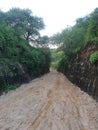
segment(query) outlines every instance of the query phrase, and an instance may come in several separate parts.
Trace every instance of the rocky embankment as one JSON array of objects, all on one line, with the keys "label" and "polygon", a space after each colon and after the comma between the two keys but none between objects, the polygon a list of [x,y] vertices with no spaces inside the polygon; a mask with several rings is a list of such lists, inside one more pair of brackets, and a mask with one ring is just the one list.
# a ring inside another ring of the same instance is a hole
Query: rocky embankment
[{"label": "rocky embankment", "polygon": [[73,66],[71,70],[69,70],[71,71],[67,73],[67,75],[70,79],[70,80],[79,85],[81,89],[85,91],[91,95],[95,98],[98,99],[98,63],[96,62],[95,64],[91,64],[90,62],[90,58],[91,54],[95,52],[96,51],[98,51],[98,46],[96,46],[88,44],[88,45],[81,49],[80,52],[79,51],[77,55],[74,59],[73,62]]}]

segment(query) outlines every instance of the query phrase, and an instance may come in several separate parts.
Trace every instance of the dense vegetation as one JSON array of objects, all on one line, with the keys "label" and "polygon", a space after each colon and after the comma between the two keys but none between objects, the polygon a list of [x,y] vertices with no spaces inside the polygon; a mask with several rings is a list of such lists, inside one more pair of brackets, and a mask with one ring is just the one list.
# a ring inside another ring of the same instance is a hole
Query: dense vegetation
[{"label": "dense vegetation", "polygon": [[57,70],[65,74],[69,79],[70,80],[78,86],[84,91],[91,95],[94,98],[98,100],[98,8],[97,8],[90,14],[82,18],[77,19],[75,25],[71,27],[68,27],[61,32],[56,34],[50,39],[52,44],[56,44],[60,46],[58,49],[58,51],[63,51],[64,53],[64,55],[58,64],[58,66]]},{"label": "dense vegetation", "polygon": [[[92,13],[87,16],[83,17],[84,18],[80,18],[76,20],[76,24],[74,26],[70,27],[68,27],[65,29],[60,33],[58,33],[51,37],[51,39],[50,39],[52,44],[59,44],[60,46],[59,50],[63,51],[65,55],[61,61],[60,61],[59,65],[58,70],[60,70],[64,72],[69,69],[73,66],[73,58],[76,57],[77,53],[79,52],[81,48],[83,48],[88,44],[94,44],[92,45],[96,46],[98,42],[98,8],[96,8]],[[93,54],[91,54],[90,61],[91,63],[95,63],[93,62],[98,61],[98,54],[97,52]]]},{"label": "dense vegetation", "polygon": [[[32,12],[30,10],[26,9],[13,8],[7,12],[4,12],[0,11],[0,92],[7,91],[10,89],[13,89],[17,87],[20,83],[27,82],[31,79],[41,75],[48,72],[49,71],[50,61],[50,52],[46,45],[48,41],[48,37],[47,36],[41,37],[39,31],[45,27],[43,20],[43,19],[36,16],[33,16]],[[35,44],[37,47],[38,48],[31,47],[29,43],[32,43],[34,47]],[[38,47],[39,45],[40,47],[39,49]]]},{"label": "dense vegetation", "polygon": [[57,70],[58,66],[58,65],[60,61],[64,56],[64,55],[63,51],[60,51],[53,49],[51,51],[51,69],[56,70]]}]

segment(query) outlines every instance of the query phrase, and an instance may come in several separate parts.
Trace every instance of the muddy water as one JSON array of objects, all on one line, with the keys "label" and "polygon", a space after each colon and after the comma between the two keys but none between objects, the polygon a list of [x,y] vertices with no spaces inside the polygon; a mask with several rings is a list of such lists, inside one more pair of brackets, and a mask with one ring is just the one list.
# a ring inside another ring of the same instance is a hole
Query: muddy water
[{"label": "muddy water", "polygon": [[50,72],[52,73],[47,74],[40,78],[38,78],[32,81],[28,84],[24,84],[19,88],[14,91],[10,91],[8,94],[0,96],[0,130],[98,130],[98,103],[90,97],[90,96],[83,92],[77,87],[70,82],[63,74],[55,72]]}]

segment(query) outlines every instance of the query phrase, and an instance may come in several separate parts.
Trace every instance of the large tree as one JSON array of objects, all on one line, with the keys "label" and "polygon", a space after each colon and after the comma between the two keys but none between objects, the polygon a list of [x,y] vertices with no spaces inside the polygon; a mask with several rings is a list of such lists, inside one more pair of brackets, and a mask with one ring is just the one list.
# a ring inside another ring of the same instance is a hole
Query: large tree
[{"label": "large tree", "polygon": [[[16,36],[17,34],[17,37],[22,38],[24,38],[29,44],[29,41],[33,41],[33,42],[37,40],[38,39],[40,35],[39,31],[42,29],[44,29],[44,25],[45,26],[42,18],[35,16],[33,16],[33,12],[32,14],[31,10],[27,9],[24,9],[14,8],[9,11],[5,13],[2,13],[1,11],[0,16],[2,17],[0,17],[2,21],[8,23],[6,24],[10,26],[15,30],[14,32]],[[6,18],[2,16],[6,15]]]}]

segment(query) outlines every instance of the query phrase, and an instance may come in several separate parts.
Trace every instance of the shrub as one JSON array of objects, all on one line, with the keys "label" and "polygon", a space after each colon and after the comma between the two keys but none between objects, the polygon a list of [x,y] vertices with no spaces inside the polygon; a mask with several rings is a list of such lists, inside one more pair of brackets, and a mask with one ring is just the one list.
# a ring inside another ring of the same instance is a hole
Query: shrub
[{"label": "shrub", "polygon": [[9,90],[13,90],[19,87],[21,85],[19,84],[10,85],[8,84],[7,86],[7,84],[3,86],[3,92],[7,93]]},{"label": "shrub", "polygon": [[50,59],[51,61],[50,57],[50,53],[49,49],[38,49],[34,48],[30,50],[26,52],[26,50],[24,54],[20,59],[20,61],[23,65],[24,64],[25,67],[30,75],[35,77],[38,76],[42,75],[43,74],[48,72],[49,71],[50,63]]},{"label": "shrub", "polygon": [[94,63],[98,62],[98,52],[95,52],[91,54],[89,60],[91,64],[96,64]]},{"label": "shrub", "polygon": [[58,65],[61,60],[64,56],[64,52],[62,51],[57,51],[53,50],[55,51],[51,51],[51,58],[52,62],[51,63],[51,68],[53,69],[57,69],[58,67]]}]

